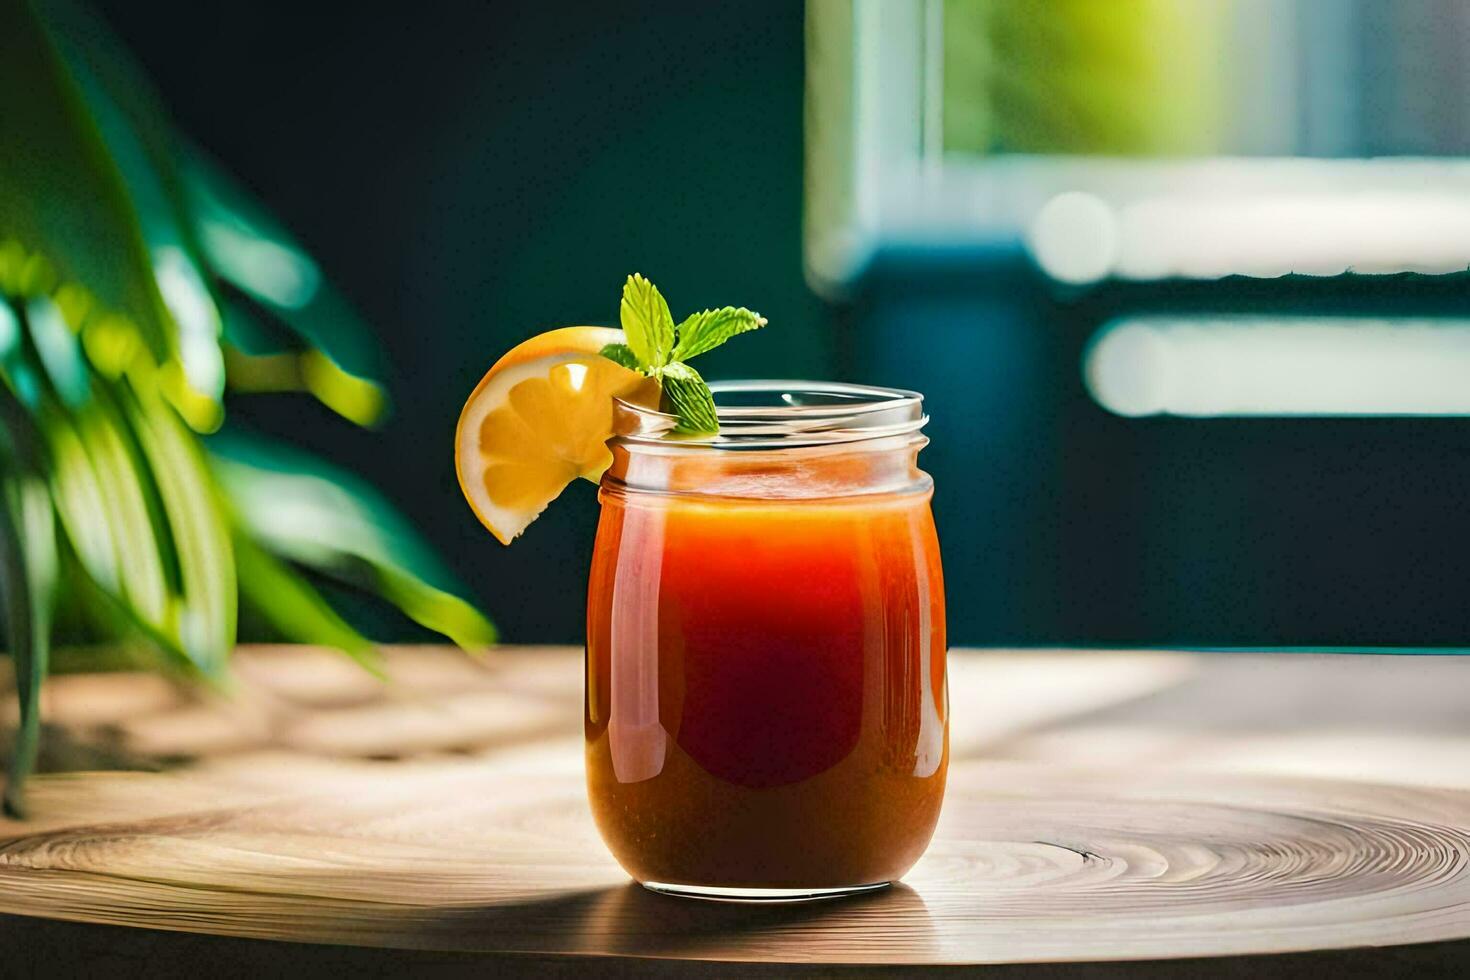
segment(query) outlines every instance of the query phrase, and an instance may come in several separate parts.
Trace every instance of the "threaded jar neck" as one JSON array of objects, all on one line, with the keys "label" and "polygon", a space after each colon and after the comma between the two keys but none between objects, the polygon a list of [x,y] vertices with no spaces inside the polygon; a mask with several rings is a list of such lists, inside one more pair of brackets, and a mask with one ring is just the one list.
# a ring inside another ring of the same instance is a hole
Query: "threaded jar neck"
[{"label": "threaded jar neck", "polygon": [[927,443],[922,395],[912,391],[829,382],[783,381],[737,381],[711,384],[721,431],[715,436],[689,436],[674,434],[675,416],[618,400],[614,410],[613,462],[602,482],[605,493],[645,492],[750,499],[829,498],[929,490],[929,477],[917,468],[917,454]]}]

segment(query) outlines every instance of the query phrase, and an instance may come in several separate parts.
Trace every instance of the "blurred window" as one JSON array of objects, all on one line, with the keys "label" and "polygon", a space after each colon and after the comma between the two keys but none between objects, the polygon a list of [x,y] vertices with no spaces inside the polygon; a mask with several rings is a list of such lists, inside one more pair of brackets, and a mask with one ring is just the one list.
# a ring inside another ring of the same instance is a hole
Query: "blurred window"
[{"label": "blurred window", "polygon": [[831,287],[853,277],[877,245],[903,241],[981,243],[1024,234],[1046,270],[1065,280],[1259,275],[1461,270],[1470,262],[1470,165],[1460,158],[1470,150],[1470,5],[1458,0],[1029,0],[812,0],[809,19],[808,244],[813,277]]},{"label": "blurred window", "polygon": [[[1470,259],[1470,2],[1447,0],[813,0],[809,6],[806,251],[810,277],[817,288],[839,296],[883,249],[931,256],[1018,248],[1043,275],[1062,287],[1271,278],[1463,273]],[[1284,349],[1311,353],[1318,380],[1254,401],[1221,396],[1221,414],[1353,414],[1332,377],[1358,377],[1361,414],[1468,413],[1462,398],[1433,396],[1434,382],[1420,375],[1465,328],[1426,333],[1395,331],[1379,311],[1361,321],[1341,311],[1317,329],[1295,321],[1276,330],[1205,315],[1190,327],[1212,332],[1211,356],[1229,348],[1239,381]],[[1128,337],[1177,352],[1171,372],[1205,349],[1181,339],[1185,316],[1172,327],[1098,324],[1085,369],[1092,394],[1100,377],[1123,378],[1106,367]],[[1419,352],[1396,364],[1406,381],[1353,373],[1378,350],[1400,343]],[[1098,403],[1128,415],[1155,395],[1141,390]],[[1228,282],[1202,305],[1228,311],[1233,294]]]}]

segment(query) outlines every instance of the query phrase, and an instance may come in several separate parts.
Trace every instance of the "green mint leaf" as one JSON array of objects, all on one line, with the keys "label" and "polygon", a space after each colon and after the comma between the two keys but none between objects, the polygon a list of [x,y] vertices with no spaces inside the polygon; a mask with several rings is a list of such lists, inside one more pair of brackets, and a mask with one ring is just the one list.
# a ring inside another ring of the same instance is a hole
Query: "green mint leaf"
[{"label": "green mint leaf", "polygon": [[745,308],[726,307],[716,310],[707,310],[691,315],[676,327],[677,342],[671,356],[674,361],[684,361],[716,347],[735,335],[757,329],[767,324],[765,318]]},{"label": "green mint leaf", "polygon": [[679,417],[674,432],[681,434],[713,434],[718,432],[718,423],[714,401],[710,389],[698,372],[683,362],[674,361],[662,369],[661,376],[663,396],[667,404]]},{"label": "green mint leaf", "polygon": [[633,352],[630,347],[624,344],[608,344],[599,351],[600,355],[634,371],[641,371],[641,366],[637,357]]},{"label": "green mint leaf", "polygon": [[644,371],[656,371],[668,363],[670,352],[674,345],[674,323],[667,303],[654,285],[636,272],[628,278],[624,288],[620,306],[620,320],[629,347]]}]

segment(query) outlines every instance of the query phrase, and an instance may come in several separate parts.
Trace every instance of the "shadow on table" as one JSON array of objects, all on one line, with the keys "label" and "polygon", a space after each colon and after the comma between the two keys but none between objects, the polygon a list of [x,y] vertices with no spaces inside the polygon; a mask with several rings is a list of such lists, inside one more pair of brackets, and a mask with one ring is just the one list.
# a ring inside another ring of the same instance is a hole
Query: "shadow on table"
[{"label": "shadow on table", "polygon": [[432,930],[453,929],[457,948],[563,952],[657,957],[668,956],[717,959],[773,959],[783,962],[829,958],[839,953],[862,960],[864,944],[876,944],[870,952],[877,959],[882,947],[901,948],[921,954],[935,941],[928,910],[919,893],[900,883],[883,890],[845,898],[798,903],[737,903],[681,899],[656,894],[633,883],[543,900],[436,915]]}]

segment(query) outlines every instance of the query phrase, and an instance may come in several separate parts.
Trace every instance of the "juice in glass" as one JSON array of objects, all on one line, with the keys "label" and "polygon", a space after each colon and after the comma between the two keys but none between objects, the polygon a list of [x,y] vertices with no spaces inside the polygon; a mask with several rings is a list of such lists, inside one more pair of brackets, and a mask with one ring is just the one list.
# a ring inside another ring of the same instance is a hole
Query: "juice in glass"
[{"label": "juice in glass", "polygon": [[613,855],[635,879],[656,890],[708,897],[779,899],[822,897],[882,886],[904,874],[925,850],[939,813],[949,756],[944,596],[937,538],[930,510],[931,481],[916,465],[924,440],[921,399],[914,393],[845,385],[757,382],[715,385],[721,434],[695,442],[667,434],[666,416],[620,404],[611,466],[606,473],[589,589],[586,706],[587,779],[594,817]]}]

